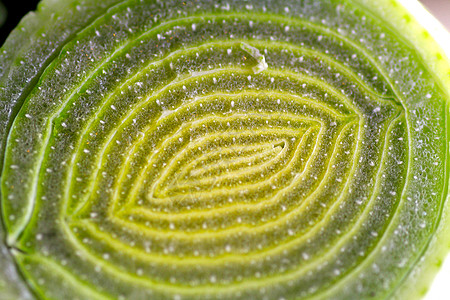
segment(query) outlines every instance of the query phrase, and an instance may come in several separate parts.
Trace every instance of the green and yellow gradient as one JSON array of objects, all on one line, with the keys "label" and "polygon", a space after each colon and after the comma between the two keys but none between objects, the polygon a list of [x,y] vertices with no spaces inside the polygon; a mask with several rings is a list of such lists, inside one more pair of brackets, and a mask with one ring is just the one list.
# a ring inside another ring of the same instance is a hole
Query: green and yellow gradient
[{"label": "green and yellow gradient", "polygon": [[[394,23],[381,17],[378,9],[358,1],[158,1],[90,1],[85,3],[44,1],[36,15],[26,18],[5,44],[0,62],[5,65],[1,79],[3,171],[1,177],[2,208],[7,247],[19,273],[37,299],[386,299],[400,294],[428,255],[430,244],[448,221],[448,123],[449,79],[442,79],[448,65],[439,65],[438,71]],[[40,27],[32,27],[38,19],[53,16]],[[401,9],[380,2],[394,14]],[[425,291],[416,290],[419,298]],[[440,254],[449,248],[443,245]]]}]

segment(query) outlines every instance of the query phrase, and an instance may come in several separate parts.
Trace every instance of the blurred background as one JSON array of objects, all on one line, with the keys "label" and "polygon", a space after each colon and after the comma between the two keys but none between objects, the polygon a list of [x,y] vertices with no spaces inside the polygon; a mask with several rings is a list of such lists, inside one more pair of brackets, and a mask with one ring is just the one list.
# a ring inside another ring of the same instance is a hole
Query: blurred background
[{"label": "blurred background", "polygon": [[450,31],[450,0],[420,0],[420,1],[436,18],[440,20],[443,25]]},{"label": "blurred background", "polygon": [[16,27],[22,17],[27,13],[32,10],[36,10],[37,4],[40,0],[0,0],[0,23],[3,19],[3,24],[0,28],[0,46],[3,45],[4,41],[12,30]]}]

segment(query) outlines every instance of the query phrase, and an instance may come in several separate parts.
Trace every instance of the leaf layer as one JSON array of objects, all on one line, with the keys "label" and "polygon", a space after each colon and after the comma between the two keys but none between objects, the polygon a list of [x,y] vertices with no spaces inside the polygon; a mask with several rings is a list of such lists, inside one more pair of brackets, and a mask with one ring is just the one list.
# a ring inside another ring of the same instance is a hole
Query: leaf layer
[{"label": "leaf layer", "polygon": [[[399,295],[415,276],[422,275],[420,261],[430,257],[430,246],[441,240],[446,251],[449,242],[438,235],[448,223],[448,111],[449,89],[444,57],[438,69],[415,41],[411,42],[381,12],[379,7],[360,1],[235,1],[223,2],[131,1],[44,1],[36,14],[28,15],[2,48],[1,98],[2,208],[5,229],[5,265],[18,270],[36,298],[49,299],[272,299],[383,299]],[[388,8],[386,2],[378,2],[395,15],[403,12],[401,7]]]}]

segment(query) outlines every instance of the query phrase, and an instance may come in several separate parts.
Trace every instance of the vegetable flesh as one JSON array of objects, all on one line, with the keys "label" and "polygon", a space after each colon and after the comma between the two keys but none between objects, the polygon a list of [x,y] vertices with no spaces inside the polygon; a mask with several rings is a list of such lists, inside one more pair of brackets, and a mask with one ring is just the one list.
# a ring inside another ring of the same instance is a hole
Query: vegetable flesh
[{"label": "vegetable flesh", "polygon": [[[88,1],[82,4],[70,3],[55,8],[45,1],[40,12],[22,22],[25,32],[32,29],[31,38],[17,30],[4,46],[2,80],[4,165],[2,175],[2,205],[7,245],[18,268],[37,298],[61,299],[68,294],[73,298],[194,299],[321,299],[358,299],[391,297],[403,289],[417,269],[419,259],[427,257],[430,242],[446,221],[448,131],[447,122],[448,80],[432,67],[426,57],[377,14],[377,10],[352,1],[285,1],[275,4],[268,2],[190,3],[141,1],[107,2]],[[41,23],[50,14],[54,19]]]}]

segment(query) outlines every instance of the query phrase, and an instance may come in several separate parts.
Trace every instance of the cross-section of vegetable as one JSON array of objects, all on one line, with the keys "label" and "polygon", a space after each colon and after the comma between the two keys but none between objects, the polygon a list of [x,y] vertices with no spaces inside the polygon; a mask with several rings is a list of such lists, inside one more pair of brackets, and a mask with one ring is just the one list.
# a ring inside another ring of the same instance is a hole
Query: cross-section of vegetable
[{"label": "cross-section of vegetable", "polygon": [[405,5],[393,0],[166,1],[100,0],[44,0],[37,11],[25,17],[0,50],[0,129],[2,229],[0,299],[420,299],[450,247],[448,188],[448,103],[450,99],[450,67],[444,51],[408,10],[416,2]]}]

